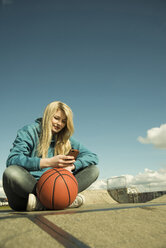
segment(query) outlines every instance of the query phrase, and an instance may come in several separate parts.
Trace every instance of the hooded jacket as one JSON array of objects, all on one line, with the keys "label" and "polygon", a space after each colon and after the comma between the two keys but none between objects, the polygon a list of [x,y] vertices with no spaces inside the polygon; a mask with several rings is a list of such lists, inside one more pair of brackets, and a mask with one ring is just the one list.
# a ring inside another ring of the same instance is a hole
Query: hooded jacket
[{"label": "hooded jacket", "polygon": [[[25,125],[22,129],[18,130],[16,138],[10,151],[10,153],[7,159],[6,164],[7,167],[12,165],[16,165],[24,167],[27,171],[28,171],[38,180],[45,171],[51,168],[52,167],[40,169],[40,159],[42,158],[37,156],[37,147],[39,142],[39,138],[41,131],[41,119],[37,119],[35,122],[30,125]],[[71,145],[72,149],[75,149],[79,150],[79,154],[74,164],[75,165],[75,169],[72,174],[78,173],[76,172],[86,167],[93,164],[97,164],[98,162],[98,158],[96,154],[91,152],[76,140],[71,137],[69,140],[70,140]],[[52,140],[48,151],[48,158],[53,157],[54,155],[54,149],[56,144],[56,140]]]}]

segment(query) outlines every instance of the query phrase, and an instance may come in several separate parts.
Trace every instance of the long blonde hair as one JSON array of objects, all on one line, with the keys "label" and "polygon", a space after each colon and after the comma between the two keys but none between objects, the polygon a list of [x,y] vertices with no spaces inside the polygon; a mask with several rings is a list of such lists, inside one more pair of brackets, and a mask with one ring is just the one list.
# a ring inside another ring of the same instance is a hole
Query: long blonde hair
[{"label": "long blonde hair", "polygon": [[67,154],[71,148],[71,145],[69,139],[72,134],[73,134],[74,130],[73,119],[73,115],[72,111],[68,105],[59,101],[54,101],[47,105],[43,115],[41,133],[39,140],[39,144],[37,148],[38,156],[40,156],[43,158],[47,157],[48,153],[48,150],[53,137],[52,132],[52,122],[51,122],[53,117],[58,110],[62,110],[65,113],[67,120],[65,127],[58,133],[57,134],[55,138],[56,140],[54,155],[63,154]]}]

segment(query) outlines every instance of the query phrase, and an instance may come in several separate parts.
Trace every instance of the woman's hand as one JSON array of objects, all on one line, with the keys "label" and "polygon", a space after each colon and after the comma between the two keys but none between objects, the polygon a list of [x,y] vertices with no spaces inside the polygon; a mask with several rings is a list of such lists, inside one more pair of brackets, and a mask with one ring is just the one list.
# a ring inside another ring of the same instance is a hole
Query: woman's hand
[{"label": "woman's hand", "polygon": [[72,172],[75,168],[75,165],[73,163],[72,165],[64,167],[64,169],[65,169],[71,172],[72,174]]},{"label": "woman's hand", "polygon": [[58,156],[54,156],[50,158],[45,158],[40,160],[40,168],[54,167],[59,168],[68,167],[72,166],[75,161],[74,157],[72,156],[60,155],[56,155]]}]

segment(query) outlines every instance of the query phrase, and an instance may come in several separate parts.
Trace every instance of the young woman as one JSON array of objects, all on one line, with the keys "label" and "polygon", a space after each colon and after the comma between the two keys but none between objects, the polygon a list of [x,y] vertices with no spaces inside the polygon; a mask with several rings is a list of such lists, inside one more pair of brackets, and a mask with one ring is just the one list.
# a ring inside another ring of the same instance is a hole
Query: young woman
[{"label": "young woman", "polygon": [[[57,168],[62,167],[73,173],[78,182],[78,193],[79,193],[87,188],[96,180],[99,174],[98,168],[95,166],[98,162],[97,155],[90,151],[77,141],[71,137],[74,131],[72,111],[66,104],[58,101],[56,101],[49,104],[44,111],[43,118],[37,119],[33,124],[25,126],[21,129],[18,132],[7,160],[7,167],[3,174],[3,187],[9,202],[11,208],[17,211],[25,211],[42,210],[44,208],[36,197],[36,186],[37,182],[43,173],[48,169],[56,167]],[[84,195],[78,194],[72,206],[73,207],[80,207],[84,202]],[[79,150],[79,155],[75,161],[73,156],[67,156],[71,148]]]}]

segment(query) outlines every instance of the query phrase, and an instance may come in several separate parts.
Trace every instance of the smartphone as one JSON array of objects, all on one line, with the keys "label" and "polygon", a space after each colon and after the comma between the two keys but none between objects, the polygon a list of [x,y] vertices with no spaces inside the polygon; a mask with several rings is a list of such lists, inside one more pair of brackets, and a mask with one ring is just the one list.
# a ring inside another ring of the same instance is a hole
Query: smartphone
[{"label": "smartphone", "polygon": [[67,155],[68,156],[74,156],[75,159],[75,161],[79,153],[79,150],[73,149],[71,149]]}]

